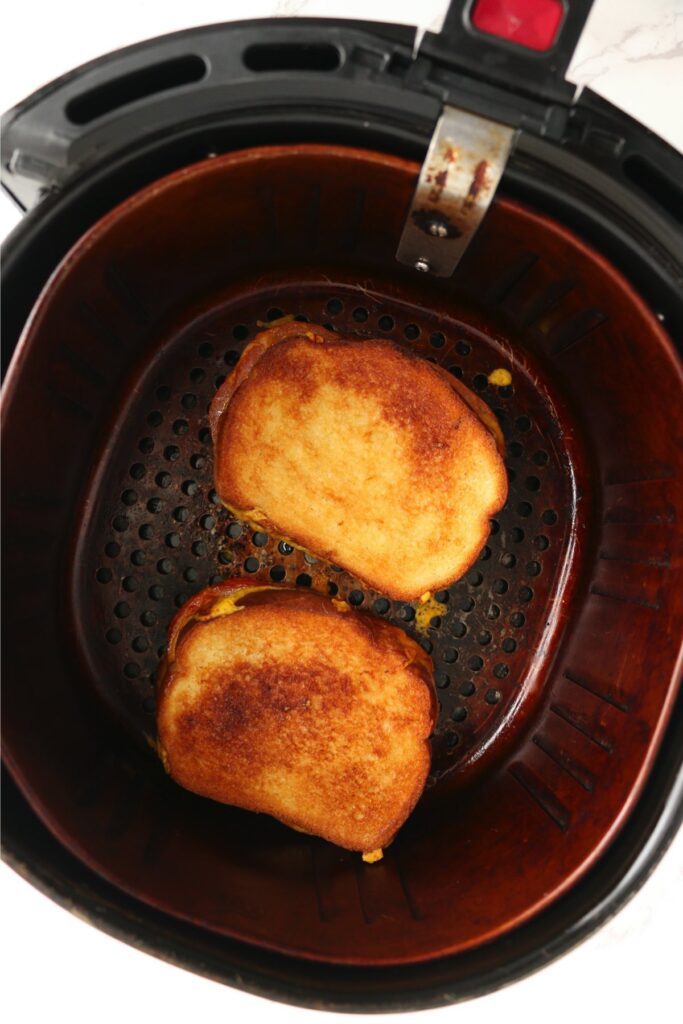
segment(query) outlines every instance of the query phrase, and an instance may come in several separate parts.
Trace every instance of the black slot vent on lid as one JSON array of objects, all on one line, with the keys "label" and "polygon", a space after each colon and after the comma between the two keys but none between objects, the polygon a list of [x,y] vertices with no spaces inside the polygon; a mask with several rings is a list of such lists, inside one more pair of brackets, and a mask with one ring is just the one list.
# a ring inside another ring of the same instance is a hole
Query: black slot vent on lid
[{"label": "black slot vent on lid", "polygon": [[66,107],[66,116],[74,124],[85,125],[108,113],[134,102],[164,91],[197,82],[204,78],[207,72],[207,65],[200,56],[189,55],[169,60],[137,70],[96,87],[70,100]]},{"label": "black slot vent on lid", "polygon": [[678,221],[683,223],[683,190],[648,160],[639,155],[633,155],[628,157],[623,161],[622,168],[626,177],[652,200],[657,203]]},{"label": "black slot vent on lid", "polygon": [[256,43],[249,46],[243,54],[243,62],[249,70],[257,72],[296,71],[333,71],[340,67],[342,59],[339,49],[331,43]]}]

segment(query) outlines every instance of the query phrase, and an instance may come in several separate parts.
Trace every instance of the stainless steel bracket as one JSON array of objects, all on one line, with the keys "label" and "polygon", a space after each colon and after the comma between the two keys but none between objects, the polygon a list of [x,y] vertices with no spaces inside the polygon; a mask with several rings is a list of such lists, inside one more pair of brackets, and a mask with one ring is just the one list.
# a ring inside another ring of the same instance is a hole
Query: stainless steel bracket
[{"label": "stainless steel bracket", "polygon": [[437,124],[421,171],[396,254],[397,261],[413,266],[416,270],[442,277],[451,276],[490,206],[513,145],[515,129],[447,105]]}]

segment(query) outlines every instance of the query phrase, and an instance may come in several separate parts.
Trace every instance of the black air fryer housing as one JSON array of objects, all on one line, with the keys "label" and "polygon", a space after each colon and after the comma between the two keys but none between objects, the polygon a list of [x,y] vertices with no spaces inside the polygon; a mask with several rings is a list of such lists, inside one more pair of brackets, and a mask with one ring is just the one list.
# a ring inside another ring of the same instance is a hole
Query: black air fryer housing
[{"label": "black air fryer housing", "polygon": [[[680,157],[657,137],[586,89],[576,105],[564,75],[588,10],[572,2],[555,47],[548,55],[532,54],[476,32],[469,23],[468,4],[453,3],[441,35],[427,34],[414,54],[415,29],[343,20],[292,19],[252,21],[201,28],[146,42],[90,63],[39,91],[4,117],[2,186],[27,213],[4,247],[3,362],[6,367],[42,288],[67,252],[106,213],[152,182],[206,158],[253,147],[312,143],[361,148],[421,162],[445,103],[518,128],[517,140],[498,194],[526,205],[575,232],[620,271],[676,341],[683,329]],[[624,825],[593,865],[567,893],[513,931],[457,955],[398,966],[364,967],[295,957],[219,935],[147,905],[95,873],[47,830],[11,776],[3,770],[5,855],[15,868],[58,902],[87,916],[95,925],[144,950],[231,985],[286,1002],[329,1010],[392,1011],[438,1006],[490,991],[525,975],[565,952],[610,917],[648,877],[678,828],[683,810],[683,708],[679,694],[645,784]]]}]

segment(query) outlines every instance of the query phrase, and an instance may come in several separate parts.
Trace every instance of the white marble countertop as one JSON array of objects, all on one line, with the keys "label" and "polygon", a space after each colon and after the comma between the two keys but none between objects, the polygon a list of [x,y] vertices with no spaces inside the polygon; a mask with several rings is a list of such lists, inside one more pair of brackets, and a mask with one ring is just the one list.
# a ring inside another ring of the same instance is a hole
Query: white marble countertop
[{"label": "white marble countertop", "polygon": [[[341,1017],[267,1002],[187,973],[139,952],[99,932],[54,904],[3,865],[0,871],[5,1018],[13,1024],[66,1017],[75,1024],[163,1019],[164,1024],[189,1021],[241,1021],[251,1018],[279,1023]],[[683,908],[683,834],[679,835],[650,880],[617,917],[574,951],[532,977],[487,997],[452,1008],[380,1018],[397,1022],[454,1020],[460,1024],[549,1019],[555,1024],[612,1017],[625,1024],[657,1015],[671,1021],[680,1002],[680,924]],[[162,5],[151,0],[119,0],[111,5],[62,0],[58,4],[16,5],[5,17],[0,49],[3,73],[0,89],[0,110],[5,110],[54,77],[105,52],[166,32],[224,20],[273,15],[336,16],[414,23],[417,9],[422,27],[438,29],[447,5],[445,0],[423,0],[417,5],[398,0],[248,0],[196,0],[190,5],[171,0]],[[683,151],[683,0],[598,0],[568,75],[578,85],[588,85]],[[0,198],[0,237],[4,237],[20,217],[8,199]],[[362,1016],[354,1019],[368,1022],[379,1018]]]}]

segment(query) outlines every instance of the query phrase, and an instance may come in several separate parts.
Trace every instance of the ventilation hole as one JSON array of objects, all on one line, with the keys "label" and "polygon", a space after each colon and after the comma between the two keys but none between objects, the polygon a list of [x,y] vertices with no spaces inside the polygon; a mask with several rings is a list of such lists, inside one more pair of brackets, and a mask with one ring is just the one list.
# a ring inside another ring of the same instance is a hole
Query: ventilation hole
[{"label": "ventilation hole", "polygon": [[386,332],[391,331],[394,327],[394,320],[391,316],[387,315],[382,315],[378,321],[378,326],[381,330]]},{"label": "ventilation hole", "polygon": [[139,529],[138,533],[140,538],[144,540],[150,540],[153,536],[153,527],[149,524],[142,524]]},{"label": "ventilation hole", "polygon": [[364,307],[358,307],[353,310],[352,315],[353,319],[357,322],[365,322],[368,318],[368,310]]},{"label": "ventilation hole", "polygon": [[192,553],[197,557],[201,558],[206,557],[208,551],[207,547],[205,543],[201,541],[197,541],[192,544],[191,549]]},{"label": "ventilation hole", "polygon": [[214,350],[213,345],[209,342],[203,342],[198,348],[198,352],[201,357],[207,358],[212,355]]},{"label": "ventilation hole", "polygon": [[531,561],[527,563],[526,570],[528,576],[535,577],[541,574],[541,566],[539,562],[535,561]]},{"label": "ventilation hole", "polygon": [[228,350],[224,356],[224,361],[228,367],[234,367],[238,362],[240,357],[240,353],[235,350]]},{"label": "ventilation hole", "polygon": [[194,367],[190,372],[189,376],[192,383],[197,384],[201,383],[205,376],[205,371],[199,367]]},{"label": "ventilation hole", "polygon": [[548,454],[542,450],[538,450],[533,456],[533,461],[536,465],[540,466],[544,466],[548,463],[549,459]]},{"label": "ventilation hole", "polygon": [[538,477],[534,476],[528,476],[525,481],[525,485],[527,489],[533,492],[537,492],[540,488],[540,481]]},{"label": "ventilation hole", "polygon": [[125,591],[129,593],[135,592],[138,587],[137,580],[131,576],[126,576],[122,581],[122,586]]},{"label": "ventilation hole", "polygon": [[190,54],[175,57],[140,68],[106,81],[72,98],[65,107],[66,117],[75,125],[85,125],[109,113],[150,96],[197,82],[206,77],[207,65],[200,56]]},{"label": "ventilation hole", "polygon": [[525,617],[523,613],[519,612],[514,612],[510,617],[510,623],[513,627],[517,628],[521,628],[525,623]]},{"label": "ventilation hole", "polygon": [[238,324],[233,327],[232,334],[233,338],[237,341],[245,341],[249,334],[249,328],[244,324]]},{"label": "ventilation hole", "polygon": [[146,507],[149,512],[153,514],[157,514],[162,510],[163,506],[162,500],[158,497],[154,497],[149,499]]},{"label": "ventilation hole", "polygon": [[454,637],[459,638],[464,637],[467,631],[466,625],[463,622],[457,621],[452,624],[451,631]]},{"label": "ventilation hole", "polygon": [[220,499],[217,493],[214,489],[210,489],[208,493],[208,497],[210,502],[219,506],[221,503]]},{"label": "ventilation hole", "polygon": [[285,555],[289,555],[293,553],[294,549],[291,545],[284,541],[280,541],[278,545],[278,549],[281,554]]},{"label": "ventilation hole", "polygon": [[244,567],[246,571],[250,573],[254,573],[258,571],[260,564],[258,559],[253,556],[249,556],[244,563]]},{"label": "ventilation hole", "polygon": [[[175,434],[179,436],[186,434],[189,430],[188,420],[181,418],[175,420],[172,426],[172,429]],[[170,457],[167,453],[173,449],[179,454],[174,457],[177,458],[180,453],[178,449],[174,446],[169,446],[164,453],[166,458],[170,460]]]},{"label": "ventilation hole", "polygon": [[500,527],[499,523],[495,518],[490,521],[490,531],[491,535],[495,535],[499,533]]},{"label": "ventilation hole", "polygon": [[459,737],[457,733],[452,732],[447,735],[446,743],[449,750],[453,750],[457,746],[459,742]]},{"label": "ventilation hole", "polygon": [[318,559],[308,552],[304,552],[304,560],[307,564],[312,565],[317,565]]},{"label": "ventilation hole", "polygon": [[533,590],[527,586],[520,588],[519,593],[519,598],[522,602],[527,603],[533,598]]},{"label": "ventilation hole", "polygon": [[117,644],[121,641],[122,637],[121,631],[115,628],[111,628],[105,634],[107,642],[113,645]]},{"label": "ventilation hole", "polygon": [[363,603],[364,599],[364,595],[363,591],[355,589],[350,592],[348,598],[348,603],[354,606],[359,606]]},{"label": "ventilation hole", "polygon": [[312,583],[312,579],[309,575],[305,573],[300,573],[296,578],[296,582],[297,586],[307,587],[311,587]]},{"label": "ventilation hole", "polygon": [[489,546],[485,546],[482,551],[479,557],[480,561],[486,561],[490,559],[491,555],[491,550]]},{"label": "ventilation hole", "polygon": [[513,483],[516,478],[516,472],[513,468],[507,467],[507,473],[509,482]]},{"label": "ventilation hole", "polygon": [[465,720],[468,713],[466,708],[462,706],[457,706],[453,711],[451,715],[452,720],[456,722],[461,722]]},{"label": "ventilation hole", "polygon": [[207,445],[211,442],[211,433],[209,428],[204,427],[199,430],[198,435],[198,439],[202,444]]},{"label": "ventilation hole", "polygon": [[344,307],[342,301],[336,298],[331,298],[326,304],[325,308],[328,315],[335,316],[342,312]]},{"label": "ventilation hole", "polygon": [[171,548],[176,549],[180,547],[181,540],[179,534],[175,532],[171,532],[166,535],[165,541],[166,545]]},{"label": "ventilation hole", "polygon": [[433,616],[429,622],[429,626],[436,629],[440,628],[441,624],[442,624],[442,620],[441,616]]},{"label": "ventilation hole", "polygon": [[106,568],[99,568],[96,573],[96,578],[100,583],[105,584],[111,582],[113,575],[110,569]]},{"label": "ventilation hole", "polygon": [[450,677],[445,671],[441,670],[437,670],[435,674],[435,680],[436,686],[440,689],[444,689],[448,687],[450,683]]},{"label": "ventilation hole", "polygon": [[433,647],[431,641],[425,638],[419,639],[419,644],[426,653],[431,654]]},{"label": "ventilation hole", "polygon": [[112,525],[114,529],[118,532],[124,532],[128,529],[129,525],[129,521],[126,515],[117,515],[112,521]]},{"label": "ventilation hole", "polygon": [[337,329],[334,324],[328,321],[324,322],[323,322],[321,326],[325,329],[331,332],[333,332]]},{"label": "ventilation hole", "polygon": [[148,594],[151,599],[157,601],[162,599],[164,595],[164,589],[159,585],[153,585],[148,589]]},{"label": "ventilation hole", "polygon": [[197,494],[199,489],[197,483],[193,480],[186,480],[181,484],[181,489],[186,496],[192,497]]},{"label": "ventilation hole", "polygon": [[122,503],[128,506],[133,506],[137,501],[138,497],[137,492],[131,489],[127,489],[122,493],[121,498]]},{"label": "ventilation hole", "polygon": [[165,471],[157,473],[155,480],[156,485],[161,488],[164,489],[168,488],[172,482],[172,478],[171,474]]},{"label": "ventilation hole", "polygon": [[206,464],[206,458],[200,454],[196,453],[191,456],[190,460],[190,464],[193,469],[198,470],[202,470]]},{"label": "ventilation hole", "polygon": [[199,520],[201,528],[207,530],[212,530],[216,524],[216,520],[214,516],[210,514],[205,514]]},{"label": "ventilation hole", "polygon": [[509,673],[509,668],[506,664],[500,663],[494,667],[493,673],[496,678],[501,679],[505,678]]},{"label": "ventilation hole", "polygon": [[500,691],[492,688],[488,689],[485,695],[485,700],[487,703],[492,705],[498,703],[501,699],[502,695]]},{"label": "ventilation hole", "polygon": [[404,331],[405,337],[409,340],[415,340],[419,337],[421,332],[419,326],[413,323],[410,323],[405,326]]},{"label": "ventilation hole", "polygon": [[511,553],[504,553],[500,559],[501,564],[506,568],[513,568],[516,563],[516,557]]},{"label": "ventilation hole", "polygon": [[221,549],[218,554],[218,559],[221,564],[226,565],[233,563],[233,557],[229,549]]},{"label": "ventilation hole", "polygon": [[190,515],[189,509],[183,506],[179,506],[174,509],[173,513],[173,517],[176,521],[181,522],[185,522],[189,519]]},{"label": "ventilation hole", "polygon": [[296,320],[294,321],[306,323],[310,322],[310,317],[304,314],[297,314],[294,319]]},{"label": "ventilation hole", "polygon": [[226,532],[229,537],[233,539],[237,539],[242,536],[243,529],[241,524],[237,522],[232,522],[228,527]]},{"label": "ventilation hole", "polygon": [[468,663],[470,670],[475,671],[480,671],[482,668],[484,663],[481,657],[476,655],[469,658]]},{"label": "ventilation hole", "polygon": [[510,455],[517,457],[522,456],[524,450],[522,445],[518,442],[513,441],[509,444],[507,449]]},{"label": "ventilation hole", "polygon": [[524,540],[525,536],[524,530],[518,527],[514,527],[511,531],[511,538],[515,543],[519,543]]},{"label": "ventilation hole", "polygon": [[511,638],[506,638],[502,644],[502,648],[505,653],[512,653],[516,650],[517,644],[515,640]]},{"label": "ventilation hole", "polygon": [[547,525],[554,525],[557,521],[557,514],[552,510],[547,510],[543,513],[542,518],[543,522]]},{"label": "ventilation hole", "polygon": [[400,618],[404,621],[409,622],[414,620],[415,616],[415,610],[412,606],[408,604],[403,604],[400,608],[398,613]]},{"label": "ventilation hole", "polygon": [[141,624],[146,627],[150,627],[155,625],[157,621],[157,617],[152,611],[146,611],[141,614],[140,618]]},{"label": "ventilation hole", "polygon": [[[146,474],[146,467],[141,463],[134,463],[130,468],[129,473],[132,478],[137,481],[141,480]],[[153,448],[153,441],[152,446]]]},{"label": "ventilation hole", "polygon": [[460,355],[464,356],[468,355],[471,351],[471,347],[469,343],[461,338],[456,344],[456,350]]},{"label": "ventilation hole", "polygon": [[481,392],[481,391],[485,390],[488,384],[488,378],[483,374],[476,374],[473,379],[473,385],[476,390]]},{"label": "ventilation hole", "polygon": [[108,542],[105,546],[105,551],[106,555],[113,558],[119,556],[121,549],[119,543],[113,542]]},{"label": "ventilation hole", "polygon": [[124,667],[124,674],[129,678],[137,678],[140,674],[141,670],[139,665],[135,662],[128,662]]},{"label": "ventilation hole", "polygon": [[217,390],[222,386],[226,378],[226,375],[218,375],[215,379],[214,383]]},{"label": "ventilation hole", "polygon": [[475,685],[472,681],[467,681],[460,685],[458,692],[461,696],[466,697],[470,697],[475,693],[476,689]]},{"label": "ventilation hole", "polygon": [[171,395],[171,389],[167,386],[159,386],[156,391],[156,397],[161,401],[168,401]]},{"label": "ventilation hole", "polygon": [[440,332],[434,332],[430,334],[429,341],[430,345],[435,348],[442,348],[445,344],[445,336]]},{"label": "ventilation hole", "polygon": [[532,511],[532,507],[530,503],[526,502],[520,502],[517,506],[517,513],[520,517],[525,518],[531,515]]},{"label": "ventilation hole", "polygon": [[137,653],[144,653],[149,647],[148,641],[142,636],[138,636],[133,639],[131,646],[133,650]]},{"label": "ventilation hole", "polygon": [[468,575],[467,580],[468,584],[473,587],[478,587],[483,581],[483,574],[477,571],[473,571]]},{"label": "ventilation hole", "polygon": [[486,613],[486,617],[490,620],[496,620],[500,615],[500,607],[494,603],[489,605]]},{"label": "ventilation hole", "polygon": [[130,613],[130,607],[127,602],[123,601],[119,601],[114,607],[114,613],[116,617],[121,618],[126,618]]},{"label": "ventilation hole", "polygon": [[506,580],[501,578],[495,580],[492,586],[492,591],[496,594],[501,595],[507,592],[508,588],[508,584]]},{"label": "ventilation hole", "polygon": [[373,610],[378,614],[384,615],[388,612],[390,607],[390,603],[387,599],[383,598],[378,598],[373,604]]},{"label": "ventilation hole", "polygon": [[498,386],[497,391],[498,396],[506,399],[510,397],[514,394],[514,390],[513,386],[509,385],[505,385],[501,386]]},{"label": "ventilation hole", "polygon": [[452,365],[448,367],[448,371],[458,379],[462,379],[464,374],[463,373],[463,369],[458,365]]},{"label": "ventilation hole", "polygon": [[330,42],[294,42],[267,42],[253,43],[247,47],[242,57],[243,62],[248,69],[255,72],[310,71],[333,71],[340,67],[342,60],[341,51]]},{"label": "ventilation hole", "polygon": [[[138,444],[139,451],[144,454],[150,454],[153,450],[155,445],[154,441],[151,437],[147,436],[141,439]],[[138,463],[131,467],[130,474],[135,479],[140,479],[141,476],[144,476],[145,468],[142,464]]]},{"label": "ventilation hole", "polygon": [[338,594],[339,588],[336,583],[332,582],[333,581],[328,581],[327,585],[328,589],[328,596],[334,597]]},{"label": "ventilation hole", "polygon": [[459,607],[464,612],[469,612],[474,608],[475,604],[474,600],[470,597],[465,597],[461,599]]},{"label": "ventilation hole", "polygon": [[199,575],[196,569],[192,567],[189,567],[184,570],[183,577],[187,582],[193,583],[197,581]]},{"label": "ventilation hole", "polygon": [[171,560],[167,558],[161,558],[157,563],[157,569],[160,574],[165,575],[172,573],[173,569],[173,564]]},{"label": "ventilation hole", "polygon": [[543,551],[547,549],[549,545],[549,541],[547,537],[543,535],[539,535],[534,538],[533,544],[535,548],[540,551]]},{"label": "ventilation hole", "polygon": [[443,661],[450,664],[456,662],[458,658],[458,653],[457,649],[453,648],[446,648],[442,655]]},{"label": "ventilation hole", "polygon": [[160,425],[163,420],[163,416],[158,410],[154,410],[147,416],[147,421],[150,426],[156,427]]},{"label": "ventilation hole", "polygon": [[181,403],[184,408],[188,410],[195,408],[197,404],[197,396],[192,393],[187,393],[182,396]]},{"label": "ventilation hole", "polygon": [[[183,593],[178,593],[174,599],[174,605],[178,608],[182,607],[182,606],[187,600],[187,595]],[[163,651],[163,648],[159,649]]]},{"label": "ventilation hole", "polygon": [[268,542],[269,538],[267,533],[260,531],[253,533],[252,540],[255,546],[260,547],[266,546]]},{"label": "ventilation hole", "polygon": [[270,577],[273,581],[277,582],[281,582],[285,579],[286,571],[284,567],[279,565],[274,565],[270,570]]},{"label": "ventilation hole", "polygon": [[491,641],[491,633],[485,630],[478,633],[477,640],[480,645],[484,646],[488,645]]},{"label": "ventilation hole", "polygon": [[521,432],[528,432],[531,428],[531,420],[525,416],[521,416],[516,419],[515,424],[516,429]]}]

